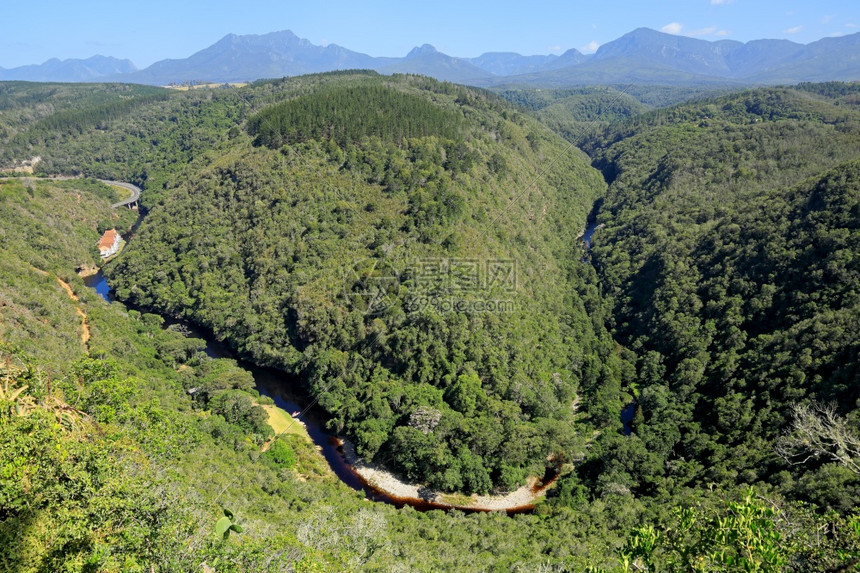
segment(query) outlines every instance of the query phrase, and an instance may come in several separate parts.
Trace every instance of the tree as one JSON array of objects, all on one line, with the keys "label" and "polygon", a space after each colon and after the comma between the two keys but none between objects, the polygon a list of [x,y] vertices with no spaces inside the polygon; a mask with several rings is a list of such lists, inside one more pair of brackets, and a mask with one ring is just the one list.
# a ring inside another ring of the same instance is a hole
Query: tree
[{"label": "tree", "polygon": [[788,562],[794,548],[785,543],[781,515],[772,507],[757,497],[751,488],[740,501],[726,501],[723,510],[712,513],[693,508],[679,508],[675,510],[671,525],[661,531],[648,523],[633,529],[620,553],[623,571],[672,571],[779,572]]},{"label": "tree", "polygon": [[486,400],[486,395],[482,388],[480,379],[476,373],[470,372],[471,373],[459,375],[456,381],[450,388],[448,392],[448,400],[453,408],[467,416],[471,415],[477,406],[482,405],[481,403]]},{"label": "tree", "polygon": [[837,414],[835,404],[825,405],[818,403],[810,405],[796,405],[793,409],[793,421],[790,431],[779,439],[775,447],[777,454],[788,462],[794,464],[802,464],[813,458],[828,458],[843,465],[856,474],[860,474],[860,437],[853,433],[846,420]]}]

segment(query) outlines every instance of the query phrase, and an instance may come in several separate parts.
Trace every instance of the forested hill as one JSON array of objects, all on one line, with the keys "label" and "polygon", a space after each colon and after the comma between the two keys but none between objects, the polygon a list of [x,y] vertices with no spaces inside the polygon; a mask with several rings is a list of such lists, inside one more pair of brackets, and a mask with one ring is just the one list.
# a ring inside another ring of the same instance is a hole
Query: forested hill
[{"label": "forested hill", "polygon": [[860,113],[857,84],[802,85],[795,89],[762,89],[652,112],[611,130],[592,142],[591,152],[611,183],[598,217],[605,226],[594,235],[593,258],[605,293],[613,300],[616,339],[638,355],[636,379],[629,387],[637,402],[631,439],[607,439],[585,475],[601,484],[617,483],[643,494],[674,492],[684,484],[766,483],[797,499],[843,510],[855,507],[860,495],[858,476],[822,450],[817,457],[781,458],[775,454],[782,435],[796,419],[795,405],[831,404],[856,435],[860,394],[860,330]]},{"label": "forested hill", "polygon": [[257,362],[300,373],[331,418],[331,426],[355,441],[358,451],[409,478],[446,490],[487,493],[494,487],[515,488],[530,475],[543,475],[548,460],[559,465],[582,451],[587,433],[572,423],[577,397],[599,425],[616,420],[622,361],[601,319],[592,270],[582,263],[577,240],[593,202],[605,191],[603,180],[584,155],[532,119],[488,93],[416,77],[334,74],[271,86],[273,106],[263,107],[247,121],[249,135],[236,136],[214,161],[193,171],[159,210],[152,211],[120,262],[108,269],[119,298],[203,324]]}]

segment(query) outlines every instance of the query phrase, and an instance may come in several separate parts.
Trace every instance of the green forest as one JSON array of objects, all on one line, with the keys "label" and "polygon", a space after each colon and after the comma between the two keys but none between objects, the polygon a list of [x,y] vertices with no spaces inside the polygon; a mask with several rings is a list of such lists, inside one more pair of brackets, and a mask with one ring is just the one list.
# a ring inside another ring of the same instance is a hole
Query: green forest
[{"label": "green forest", "polygon": [[[0,223],[0,570],[31,571],[848,571],[860,569],[860,99],[860,84],[805,84],[716,94],[667,89],[479,90],[414,76],[355,71],[258,82],[241,88],[176,91],[125,84],[0,84]],[[249,362],[290,373],[325,414],[328,430],[350,440],[359,456],[410,482],[453,495],[504,494],[547,474],[558,480],[528,513],[427,511],[372,502],[339,481],[307,437],[274,431],[252,374],[234,359],[211,358],[183,323],[194,324]],[[122,254],[102,267],[118,301],[106,303],[76,273],[102,264],[94,244],[105,227],[127,232],[134,234]],[[124,180],[143,187],[141,212],[110,208],[119,192],[93,178]],[[15,173],[16,164],[38,156],[34,178]],[[598,226],[588,250],[580,240],[588,219]],[[82,175],[62,182],[40,176]]]},{"label": "green forest", "polygon": [[[338,76],[319,93],[321,109],[299,115],[315,118],[308,126],[288,120],[315,95],[304,95],[260,112],[249,120],[250,136],[288,124],[286,135],[268,134],[259,148],[247,140],[198,173],[195,184],[178,190],[159,213],[152,213],[123,260],[107,269],[120,298],[203,324],[257,362],[299,373],[331,417],[330,426],[354,440],[359,454],[397,469],[406,477],[448,491],[487,493],[495,486],[514,490],[530,475],[544,475],[547,457],[561,462],[582,449],[582,437],[570,432],[574,415],[570,406],[578,393],[598,393],[620,384],[620,358],[608,332],[586,315],[586,305],[601,306],[586,293],[593,276],[576,263],[576,234],[590,206],[604,188],[581,154],[565,154],[565,143],[525,116],[507,120],[500,116],[495,99],[476,94],[470,106],[458,90],[404,79],[394,82],[368,77],[346,92]],[[394,134],[386,115],[368,116],[365,111],[376,97],[413,112],[413,123]],[[493,261],[512,261],[519,284],[479,284]],[[510,307],[506,312],[449,312],[442,305],[498,302]],[[553,162],[553,170],[533,181],[519,166],[538,161],[540,155]],[[357,125],[363,133],[318,133],[319,125]],[[427,91],[442,102],[435,106],[412,91]],[[421,425],[419,411],[433,418],[434,432]],[[445,268],[435,273],[424,268],[434,263]],[[397,284],[383,282],[388,272]]]},{"label": "green forest", "polygon": [[850,510],[860,495],[856,473],[824,455],[815,462],[795,465],[774,455],[774,445],[790,425],[796,404],[833,404],[851,427],[858,423],[858,253],[860,249],[860,175],[858,126],[852,94],[834,94],[828,86],[801,90],[757,90],[644,116],[634,133],[609,132],[597,155],[596,163],[613,179],[598,216],[605,227],[596,233],[592,258],[613,304],[616,340],[638,354],[637,378],[629,384],[638,406],[633,431],[640,440],[629,440],[621,457],[628,458],[634,443],[644,463],[634,473],[621,469],[629,464],[604,457],[594,470],[596,476],[616,473],[628,487],[650,490],[692,482],[767,483],[829,509]]}]

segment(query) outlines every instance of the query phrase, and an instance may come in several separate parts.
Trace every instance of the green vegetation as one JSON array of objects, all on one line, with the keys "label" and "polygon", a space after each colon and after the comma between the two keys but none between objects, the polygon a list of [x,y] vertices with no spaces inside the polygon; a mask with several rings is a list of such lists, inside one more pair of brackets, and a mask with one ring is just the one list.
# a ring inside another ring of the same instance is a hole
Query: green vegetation
[{"label": "green vegetation", "polygon": [[145,209],[157,204],[187,167],[187,163],[230,137],[229,130],[240,122],[245,105],[234,91],[217,91],[174,92],[160,88],[119,84],[93,85],[79,84],[36,84],[12,82],[0,84],[0,165],[8,165],[38,156],[43,158],[35,167],[37,174],[58,175],[86,174],[91,177],[132,182],[147,190],[142,204]]},{"label": "green vegetation", "polygon": [[539,110],[535,115],[539,120],[571,142],[578,144],[587,136],[609,124],[625,120],[651,109],[627,94],[611,90],[586,89],[578,94],[573,94]]},{"label": "green vegetation", "polygon": [[511,89],[500,91],[500,96],[529,111],[544,124],[577,146],[589,136],[615,122],[621,121],[645,112],[651,108],[620,89],[597,87],[590,88],[545,90],[535,89]]},{"label": "green vegetation", "polygon": [[416,95],[407,94],[381,85],[370,85],[337,87],[298,97],[265,109],[248,120],[249,131],[258,138],[256,142],[276,149],[285,144],[303,143],[311,140],[332,141],[342,146],[365,137],[376,137],[385,142],[401,143],[404,139],[435,136],[451,139],[456,138],[457,116]]},{"label": "green vegetation", "polygon": [[[671,519],[659,529],[649,524],[633,528],[620,552],[621,570],[682,572],[687,571],[725,571],[772,572],[788,570],[828,571],[855,563],[860,550],[858,534],[860,530],[860,514],[855,514],[846,520],[832,514],[829,520],[817,519],[800,506],[792,507],[781,506],[759,496],[750,488],[739,500],[726,500],[722,507],[707,509],[688,507],[675,509]],[[849,542],[835,543],[831,537],[812,539],[810,526],[816,522],[829,530],[846,535]]]},{"label": "green vegetation", "polygon": [[[96,181],[0,180],[0,569],[14,571],[831,571],[856,569],[860,560],[860,391],[857,326],[860,313],[860,114],[857,85],[836,83],[753,90],[642,113],[635,101],[608,108],[613,92],[533,93],[532,111],[559,130],[614,113],[614,120],[580,139],[592,162],[535,119],[491,94],[417,77],[351,72],[263,82],[240,89],[164,93],[152,87],[0,84],[3,161],[43,156],[36,168],[48,173],[79,172],[141,182],[149,212],[126,251],[106,268],[118,296],[138,309],[101,301],[74,272],[99,263],[94,245],[103,226],[131,227],[134,213],[110,208],[117,192]],[[549,498],[528,515],[422,512],[371,503],[339,482],[304,435],[274,432],[252,376],[232,360],[208,358],[203,342],[149,310],[203,324],[253,361],[293,371],[362,454],[407,476],[456,495],[512,488],[551,465],[563,472]],[[517,280],[473,288],[473,261],[515,263]],[[600,223],[587,264],[576,237],[595,202]],[[636,406],[629,436],[624,434],[618,411],[632,400]],[[492,313],[477,309],[489,299],[513,303]],[[371,112],[382,102],[397,110],[393,118]],[[448,308],[423,302],[434,298],[467,306]]]},{"label": "green vegetation", "polygon": [[136,104],[169,93],[161,88],[123,84],[79,84],[57,83],[3,82],[0,86],[0,109],[3,113],[0,125],[0,134],[7,135],[35,125],[39,128],[59,127],[65,129],[70,123],[56,120],[60,118],[77,118],[84,122],[78,127],[93,126],[102,121],[108,121],[117,117],[111,110],[119,111],[122,106],[132,107]]},{"label": "green vegetation", "polygon": [[[542,123],[575,145],[580,147],[591,138],[611,125],[618,125],[655,108],[663,108],[690,100],[736,91],[728,88],[705,88],[670,86],[629,85],[625,85],[554,89],[525,88],[520,86],[495,90],[497,94],[538,118]],[[807,84],[815,87],[827,84]],[[845,85],[835,81],[834,85]]]},{"label": "green vegetation", "polygon": [[[331,494],[347,508],[358,509],[359,501],[328,474],[320,474],[318,455],[305,439],[279,438],[272,454],[265,458],[259,448],[273,432],[260,419],[266,420],[249,374],[229,360],[210,359],[202,352],[203,342],[163,326],[162,318],[103,302],[74,275],[75,264],[94,264],[99,255],[90,252],[97,217],[112,213],[100,185],[83,181],[37,182],[31,192],[17,181],[4,181],[3,232],[38,230],[50,250],[30,239],[7,243],[0,259],[10,272],[4,277],[0,310],[0,542],[0,569],[12,571],[197,571],[204,562],[222,571],[258,571],[268,562],[278,570],[346,570],[356,557],[339,548],[315,549],[296,539],[296,505]],[[85,344],[76,336],[81,324],[76,305],[86,317],[92,336]],[[58,283],[56,273],[65,277],[80,300],[72,301]],[[261,556],[261,550],[270,542],[277,543],[283,556]],[[226,515],[221,506],[235,510],[225,531],[220,520]],[[45,272],[28,272],[31,260],[44,265]],[[257,502],[273,513],[254,517]],[[226,532],[248,539],[236,545]],[[76,216],[85,210],[91,218],[81,223]]]},{"label": "green vegetation", "polygon": [[[100,236],[99,227],[108,228],[116,227],[122,232],[133,224],[137,215],[128,210],[113,211],[109,205],[115,198],[113,189],[96,181],[23,181],[15,179],[0,179],[0,284],[4,285],[0,293],[0,340],[25,349],[54,373],[69,366],[81,349],[82,324],[75,311],[75,305],[57,281],[58,277],[67,282],[74,282],[76,268],[93,267],[100,263],[96,244]],[[79,294],[82,289],[79,282],[74,288]],[[33,340],[42,341],[31,346]]]},{"label": "green vegetation", "polygon": [[[359,453],[396,469],[404,476],[444,490],[487,493],[494,486],[516,489],[530,475],[543,476],[548,459],[564,460],[583,448],[584,437],[571,432],[575,396],[620,384],[620,359],[607,332],[586,316],[585,305],[599,309],[589,269],[576,263],[576,232],[603,185],[578,154],[570,155],[561,139],[484,94],[423,79],[362,77],[356,87],[343,87],[344,76],[334,75],[315,92],[266,109],[249,121],[252,135],[268,125],[264,141],[293,144],[269,150],[237,138],[232,149],[180,187],[160,211],[150,214],[120,262],[108,269],[121,299],[204,324],[257,362],[299,373],[331,417],[331,426],[354,440]],[[482,288],[459,287],[450,277],[458,265],[472,264],[473,279],[486,281],[495,261],[509,265],[512,281]],[[510,312],[447,311],[432,300],[475,306],[501,299]],[[370,268],[389,273],[382,306],[374,297],[378,287]],[[309,124],[289,120],[315,104],[321,106]],[[427,264],[447,267],[426,285]],[[369,122],[366,109],[386,109],[392,112]],[[344,124],[359,130],[335,132],[320,127]],[[414,110],[412,128],[396,118]],[[534,174],[528,166],[543,163],[550,169]]]},{"label": "green vegetation", "polygon": [[[580,468],[580,479],[599,487],[625,487],[639,495],[676,495],[684,486],[762,484],[824,508],[847,512],[856,507],[860,481],[849,467],[822,457],[799,464],[788,463],[774,453],[775,442],[790,424],[794,405],[832,401],[854,435],[858,433],[858,312],[860,232],[860,123],[856,108],[828,98],[828,85],[812,92],[808,86],[802,91],[783,89],[758,90],[644,115],[631,125],[608,131],[595,149],[596,161],[612,181],[598,218],[606,225],[596,234],[592,256],[606,294],[612,298],[616,339],[638,355],[636,375],[627,388],[638,403],[630,439],[605,434],[595,443],[594,456]],[[855,86],[836,92],[843,102],[859,89]]]}]

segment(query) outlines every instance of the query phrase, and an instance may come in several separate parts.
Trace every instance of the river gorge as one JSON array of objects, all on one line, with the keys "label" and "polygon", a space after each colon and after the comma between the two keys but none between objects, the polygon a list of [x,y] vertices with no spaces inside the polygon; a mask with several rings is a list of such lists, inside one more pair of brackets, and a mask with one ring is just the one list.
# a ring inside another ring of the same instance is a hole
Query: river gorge
[{"label": "river gorge", "polygon": [[[216,340],[214,336],[195,325],[183,323],[183,327],[190,335],[205,341],[205,353],[213,358],[232,358],[253,375],[258,393],[272,399],[277,407],[294,416],[298,422],[303,424],[315,446],[325,459],[332,472],[345,484],[356,491],[362,491],[369,500],[391,504],[398,507],[408,505],[420,511],[457,509],[464,511],[504,511],[511,515],[531,512],[536,502],[554,485],[559,473],[550,468],[544,476],[531,478],[517,490],[503,494],[480,496],[448,495],[432,491],[420,485],[403,482],[390,472],[376,465],[364,462],[355,453],[350,443],[326,428],[326,413],[306,394],[297,376],[272,368],[261,367],[241,359],[224,343]],[[83,281],[107,302],[114,302],[112,291],[100,269],[96,274],[85,276]],[[599,225],[594,217],[590,217],[581,238],[586,252],[590,247],[592,236]],[[628,408],[622,414],[625,432],[629,434]],[[175,319],[165,317],[165,326],[177,323]],[[140,224],[140,217],[134,228]]]},{"label": "river gorge", "polygon": [[[298,422],[304,425],[312,441],[338,479],[354,490],[363,492],[367,499],[400,507],[408,505],[420,511],[457,509],[463,511],[504,511],[511,515],[532,512],[535,503],[555,482],[557,474],[550,470],[541,478],[531,477],[526,485],[506,494],[479,496],[448,495],[430,491],[422,486],[401,481],[394,475],[378,466],[366,463],[357,456],[349,443],[326,428],[326,413],[304,392],[300,380],[291,374],[272,368],[261,367],[241,359],[225,344],[195,325],[183,323],[183,328],[189,335],[204,340],[206,354],[213,358],[232,358],[253,375],[258,393],[272,399],[277,407],[288,413],[293,413]],[[112,292],[103,272],[85,277],[83,282],[107,302],[113,302]],[[165,318],[165,327],[178,322],[174,319]]]}]

